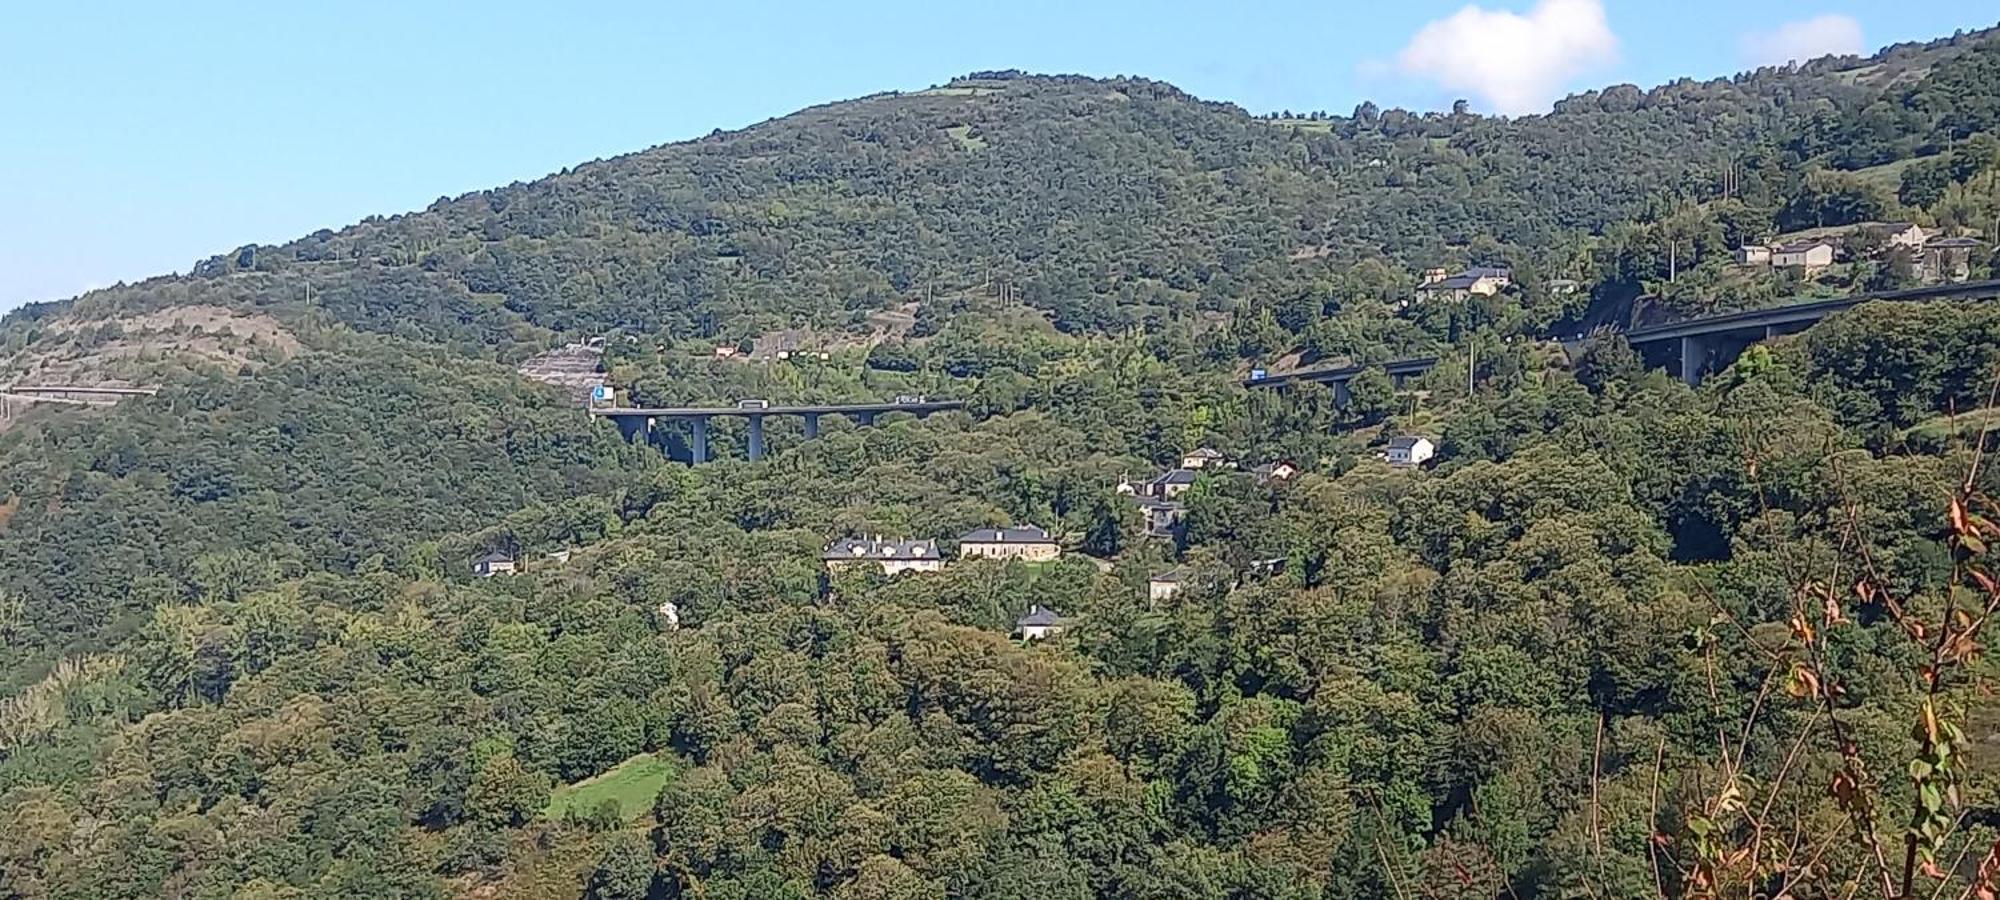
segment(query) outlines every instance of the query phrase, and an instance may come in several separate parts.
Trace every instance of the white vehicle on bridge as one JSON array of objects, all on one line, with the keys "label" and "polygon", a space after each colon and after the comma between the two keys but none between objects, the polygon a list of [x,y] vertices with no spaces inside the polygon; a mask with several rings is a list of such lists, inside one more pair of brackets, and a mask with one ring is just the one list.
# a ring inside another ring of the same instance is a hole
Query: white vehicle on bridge
[{"label": "white vehicle on bridge", "polygon": [[898,395],[894,401],[896,405],[908,405],[921,404],[927,402],[926,396],[921,394],[915,395],[906,394],[902,395]]},{"label": "white vehicle on bridge", "polygon": [[769,408],[770,404],[768,400],[760,399],[746,399],[737,401],[737,409],[765,409]]}]

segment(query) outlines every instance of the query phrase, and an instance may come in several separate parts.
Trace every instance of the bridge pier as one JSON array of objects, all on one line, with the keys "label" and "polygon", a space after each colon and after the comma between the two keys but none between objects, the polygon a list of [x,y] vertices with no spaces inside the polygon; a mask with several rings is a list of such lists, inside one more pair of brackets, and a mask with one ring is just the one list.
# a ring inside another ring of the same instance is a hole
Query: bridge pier
[{"label": "bridge pier", "polygon": [[805,439],[809,440],[818,439],[820,431],[820,413],[804,413],[803,418]]},{"label": "bridge pier", "polygon": [[854,419],[858,425],[866,427],[874,425],[876,420],[876,413],[865,411],[854,413]]},{"label": "bridge pier", "polygon": [[708,461],[708,417],[704,416],[690,418],[691,433],[690,452],[692,464],[700,464]]},{"label": "bridge pier", "polygon": [[764,416],[747,416],[748,432],[748,458],[753,461],[762,460],[765,450],[764,425]]},{"label": "bridge pier", "polygon": [[1345,409],[1351,405],[1351,392],[1348,381],[1343,379],[1332,383],[1335,402],[1338,407]]},{"label": "bridge pier", "polygon": [[1710,342],[1698,336],[1690,335],[1681,338],[1679,342],[1679,375],[1682,381],[1690,386],[1698,386],[1706,367]]},{"label": "bridge pier", "polygon": [[640,416],[616,416],[614,420],[623,439],[630,443],[639,441],[650,430],[648,418]]}]

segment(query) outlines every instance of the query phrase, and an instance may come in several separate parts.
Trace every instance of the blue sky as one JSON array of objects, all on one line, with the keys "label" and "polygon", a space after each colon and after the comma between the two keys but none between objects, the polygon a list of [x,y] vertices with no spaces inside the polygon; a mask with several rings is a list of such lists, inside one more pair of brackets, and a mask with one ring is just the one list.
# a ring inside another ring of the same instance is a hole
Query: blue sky
[{"label": "blue sky", "polygon": [[1127,0],[958,4],[896,0],[829,2],[374,2],[271,4],[115,2],[18,3],[0,21],[0,309],[190,267],[198,259],[248,243],[274,243],[369,216],[419,209],[438,197],[540,176],[568,165],[760,121],[803,106],[888,89],[918,89],[975,69],[1001,68],[1151,77],[1253,110],[1350,110],[1359,101],[1433,109],[1465,96],[1484,111],[1535,111],[1567,89],[1729,74],[1755,62],[1923,38],[1994,24],[2000,12],[1961,0],[1766,0],[1485,0],[1481,3],[1241,0],[1231,3]]}]

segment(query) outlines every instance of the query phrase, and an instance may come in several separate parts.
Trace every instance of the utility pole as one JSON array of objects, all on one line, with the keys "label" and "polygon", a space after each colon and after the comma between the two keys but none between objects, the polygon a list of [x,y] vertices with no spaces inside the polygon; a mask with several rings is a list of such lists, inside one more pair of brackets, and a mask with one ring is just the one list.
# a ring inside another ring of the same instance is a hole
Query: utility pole
[{"label": "utility pole", "polygon": [[1475,394],[1476,365],[1476,340],[1468,340],[1468,400]]}]

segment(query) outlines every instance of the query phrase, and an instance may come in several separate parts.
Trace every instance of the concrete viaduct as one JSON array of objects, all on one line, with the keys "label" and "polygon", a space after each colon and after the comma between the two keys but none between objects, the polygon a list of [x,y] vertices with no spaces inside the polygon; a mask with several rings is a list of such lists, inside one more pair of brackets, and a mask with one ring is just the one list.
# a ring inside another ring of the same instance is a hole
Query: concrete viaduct
[{"label": "concrete viaduct", "polygon": [[[1876,292],[1703,317],[1679,322],[1619,331],[1649,365],[1667,368],[1688,384],[1697,385],[1705,374],[1728,367],[1749,345],[1778,335],[1796,333],[1833,314],[1869,302],[1993,298],[2000,295],[2000,279],[1894,291]],[[1350,366],[1337,368],[1308,370],[1245,380],[1246,387],[1285,387],[1304,382],[1326,383],[1334,387],[1337,403],[1347,403],[1349,381],[1368,367]],[[1399,388],[1407,379],[1427,372],[1439,362],[1434,356],[1393,361],[1381,366]]]},{"label": "concrete viaduct", "polygon": [[803,419],[805,438],[814,440],[819,436],[821,416],[847,416],[861,426],[873,425],[878,415],[898,412],[909,413],[921,418],[936,412],[961,409],[963,401],[903,400],[879,403],[800,405],[767,405],[748,400],[734,407],[602,407],[589,410],[590,414],[612,420],[627,440],[654,442],[653,430],[660,421],[685,421],[690,427],[690,463],[701,464],[710,458],[708,434],[710,420],[719,417],[738,417],[746,420],[748,428],[748,458],[754,461],[765,456],[764,419],[770,416],[799,416]]}]

